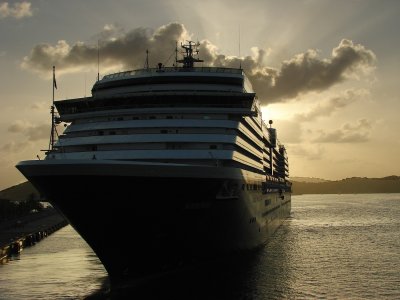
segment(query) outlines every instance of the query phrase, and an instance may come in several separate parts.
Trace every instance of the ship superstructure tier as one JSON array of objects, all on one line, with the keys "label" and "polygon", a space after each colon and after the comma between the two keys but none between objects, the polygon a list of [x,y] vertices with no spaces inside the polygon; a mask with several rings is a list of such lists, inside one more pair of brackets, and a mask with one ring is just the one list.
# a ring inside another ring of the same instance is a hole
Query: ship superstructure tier
[{"label": "ship superstructure tier", "polygon": [[267,126],[262,119],[260,108],[250,83],[242,70],[222,68],[193,68],[183,69],[161,68],[132,71],[108,75],[94,85],[92,97],[60,101],[55,103],[60,116],[59,120],[70,124],[58,140],[48,159],[104,159],[144,161],[201,165],[216,165],[242,168],[256,173],[270,175],[283,183],[288,177],[288,165],[285,148],[277,142],[275,129]]}]

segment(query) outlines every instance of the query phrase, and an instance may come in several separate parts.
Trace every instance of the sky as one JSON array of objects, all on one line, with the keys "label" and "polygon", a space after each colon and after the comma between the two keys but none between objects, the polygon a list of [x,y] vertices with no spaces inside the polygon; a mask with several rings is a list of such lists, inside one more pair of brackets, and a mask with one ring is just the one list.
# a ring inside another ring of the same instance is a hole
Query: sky
[{"label": "sky", "polygon": [[143,1],[113,0],[70,0],[0,1],[0,190],[26,180],[14,166],[20,161],[41,158],[48,147],[50,131],[50,109],[52,98],[52,65],[56,66],[57,88],[54,99],[60,100],[89,96],[99,69],[100,77],[113,72],[143,68],[148,48],[150,68],[160,62],[168,66],[173,64],[175,43],[188,40],[200,41],[200,57],[207,66],[242,67],[250,79],[262,105],[263,119],[272,120],[280,141],[287,148],[291,177],[303,176],[337,180],[350,177],[381,177],[400,174],[400,84],[400,36],[398,32],[400,25],[400,0],[247,0],[194,1],[150,0]]}]

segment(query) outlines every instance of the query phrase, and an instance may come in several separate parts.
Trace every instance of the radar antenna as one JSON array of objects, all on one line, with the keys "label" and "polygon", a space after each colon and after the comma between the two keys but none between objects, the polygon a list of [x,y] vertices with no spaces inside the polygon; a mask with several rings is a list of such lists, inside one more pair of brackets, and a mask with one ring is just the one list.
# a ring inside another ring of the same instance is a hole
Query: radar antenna
[{"label": "radar antenna", "polygon": [[200,45],[199,41],[196,43],[192,41],[187,41],[187,44],[182,44],[181,42],[181,46],[185,51],[186,52],[182,52],[183,56],[184,56],[182,60],[178,60],[176,61],[183,64],[183,68],[193,68],[195,62],[202,62],[204,61],[194,57],[193,56],[193,52],[195,52],[197,56],[199,52],[198,48]]}]

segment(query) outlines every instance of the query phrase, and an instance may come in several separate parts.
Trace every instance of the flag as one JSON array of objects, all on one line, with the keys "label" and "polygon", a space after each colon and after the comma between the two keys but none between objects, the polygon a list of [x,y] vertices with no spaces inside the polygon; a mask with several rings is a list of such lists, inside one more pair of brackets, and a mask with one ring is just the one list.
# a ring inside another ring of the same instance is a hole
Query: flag
[{"label": "flag", "polygon": [[57,89],[57,85],[55,77],[55,68],[53,65],[53,85],[55,89]]}]

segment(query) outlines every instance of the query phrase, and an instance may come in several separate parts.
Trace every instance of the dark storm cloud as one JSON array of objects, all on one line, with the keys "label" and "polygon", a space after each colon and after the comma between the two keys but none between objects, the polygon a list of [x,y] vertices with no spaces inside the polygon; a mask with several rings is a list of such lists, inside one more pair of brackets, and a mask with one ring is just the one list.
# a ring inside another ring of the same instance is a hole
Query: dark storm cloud
[{"label": "dark storm cloud", "polygon": [[315,139],[314,142],[321,143],[360,143],[369,141],[370,130],[372,129],[372,122],[366,119],[358,120],[356,124],[351,124],[347,123],[342,126],[342,128],[336,130],[328,133],[321,131],[320,136]]},{"label": "dark storm cloud", "polygon": [[[375,54],[364,46],[345,39],[333,50],[330,58],[322,59],[317,51],[311,49],[299,54],[288,60],[282,62],[280,70],[265,66],[263,62],[267,54],[265,50],[254,48],[253,55],[240,58],[219,53],[218,48],[207,40],[201,41],[200,52],[200,58],[204,60],[204,65],[239,68],[240,64],[249,77],[259,98],[264,105],[270,103],[283,101],[294,98],[301,94],[313,91],[322,91],[350,77],[355,76],[372,68],[376,60]],[[99,40],[100,64],[103,69],[119,67],[123,69],[132,69],[144,67],[146,48],[150,53],[150,66],[154,68],[159,61],[167,65],[172,65],[176,41],[184,41],[190,38],[183,24],[171,23],[154,30],[146,28],[137,28],[126,32],[122,29],[108,24],[98,36]],[[59,72],[73,72],[87,68],[97,68],[97,43],[88,43],[78,42],[71,46],[66,41],[60,40],[55,46],[47,44],[36,45],[28,56],[24,57],[21,67],[45,74],[50,74],[51,66],[56,65]]]}]

